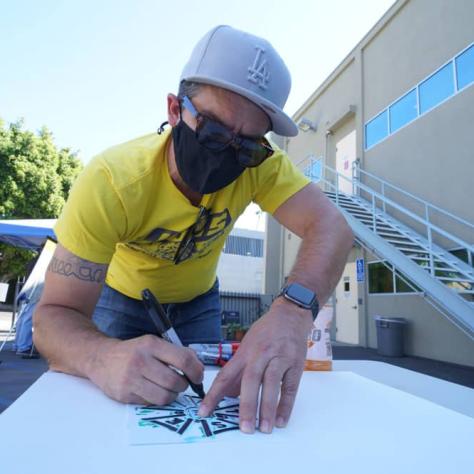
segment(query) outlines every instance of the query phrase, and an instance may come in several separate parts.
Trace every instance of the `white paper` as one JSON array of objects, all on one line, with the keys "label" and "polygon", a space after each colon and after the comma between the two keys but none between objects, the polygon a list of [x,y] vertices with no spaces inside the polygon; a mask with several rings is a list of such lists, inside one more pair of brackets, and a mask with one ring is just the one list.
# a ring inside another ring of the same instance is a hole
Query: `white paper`
[{"label": "white paper", "polygon": [[180,394],[175,402],[169,405],[161,406],[128,405],[128,417],[127,426],[129,442],[132,445],[153,444],[192,443],[220,439],[229,435],[234,431],[239,431],[239,400],[235,398],[226,398],[219,403],[212,416],[205,418],[197,416],[201,398],[190,394]]}]

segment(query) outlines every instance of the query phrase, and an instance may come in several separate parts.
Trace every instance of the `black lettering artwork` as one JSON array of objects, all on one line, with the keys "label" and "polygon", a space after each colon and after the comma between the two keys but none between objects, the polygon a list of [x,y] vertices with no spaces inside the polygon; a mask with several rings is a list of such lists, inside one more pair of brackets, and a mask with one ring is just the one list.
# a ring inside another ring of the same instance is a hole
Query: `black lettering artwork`
[{"label": "black lettering artwork", "polygon": [[149,430],[147,437],[149,443],[193,442],[205,439],[212,439],[221,434],[239,429],[239,407],[238,400],[231,398],[226,398],[221,401],[211,417],[203,418],[197,415],[201,399],[195,396],[187,395],[181,395],[175,402],[166,406],[133,406],[133,413],[134,423],[133,432],[139,431],[142,439],[145,430]]}]

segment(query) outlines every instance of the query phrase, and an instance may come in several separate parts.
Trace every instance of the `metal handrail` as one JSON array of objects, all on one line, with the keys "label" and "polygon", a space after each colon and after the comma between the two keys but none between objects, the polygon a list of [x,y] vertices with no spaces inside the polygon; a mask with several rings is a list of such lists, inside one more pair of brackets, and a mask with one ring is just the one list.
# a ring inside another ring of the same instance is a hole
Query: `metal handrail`
[{"label": "metal handrail", "polygon": [[[386,204],[396,209],[405,214],[410,218],[426,226],[428,243],[430,252],[429,256],[430,264],[430,273],[435,277],[434,260],[433,256],[439,257],[439,253],[434,251],[433,246],[433,240],[432,233],[435,232],[451,241],[456,243],[462,248],[467,250],[469,265],[472,266],[472,253],[474,253],[474,247],[460,238],[448,232],[429,221],[429,214],[425,219],[421,217],[388,198],[385,194],[381,194],[363,183],[356,178],[351,179],[330,167],[325,164],[322,164],[325,170],[331,172],[336,178],[336,184],[335,185],[328,180],[321,177],[321,181],[335,189],[336,193],[336,202],[338,205],[339,199],[339,178],[342,178],[354,186],[355,181],[357,187],[365,191],[371,195],[373,219],[373,230],[376,231],[376,222],[377,214],[376,199],[379,199],[383,204],[384,214],[385,212]],[[420,201],[427,205],[432,205],[429,203],[420,199]],[[446,211],[447,215],[451,214]],[[390,184],[385,182],[384,184]],[[381,216],[380,212],[378,215]]]},{"label": "metal handrail", "polygon": [[366,171],[361,168],[359,163],[356,159],[352,164],[353,172],[353,177],[356,181],[360,181],[357,176],[357,173],[362,174],[368,176],[381,184],[382,191],[382,195],[385,195],[385,187],[387,186],[399,192],[404,195],[409,197],[424,205],[426,209],[427,208],[433,209],[446,216],[460,223],[469,227],[474,230],[474,224],[469,222],[464,219],[449,212],[405,190],[382,179],[371,173]]},{"label": "metal handrail", "polygon": [[[451,240],[467,250],[474,252],[474,246],[466,242],[460,238],[431,223],[430,221],[422,218],[411,211],[403,207],[394,201],[379,193],[363,183],[358,183],[357,186],[370,194],[374,197],[406,214],[418,222],[426,225],[436,232],[450,240]],[[326,165],[322,165],[330,171],[334,173],[338,176],[346,180],[350,183],[353,183],[349,178],[343,175]],[[335,186],[331,182],[324,179],[320,180],[338,190],[339,186]]]},{"label": "metal handrail", "polygon": [[[360,168],[360,162],[356,159],[352,164],[352,185],[354,189],[361,184],[360,176],[364,175],[376,181],[380,185],[382,195],[385,196],[386,187],[390,188],[424,206],[424,214],[426,222],[430,222],[430,210],[436,211],[443,216],[451,219],[459,224],[463,225],[474,231],[474,224],[467,221],[427,201],[404,190],[403,189],[388,182],[371,173]],[[466,246],[460,245],[467,250],[468,265],[473,267],[473,250],[469,249],[473,247],[469,244]],[[432,239],[431,228],[427,226],[427,236],[431,246]],[[457,243],[457,241],[451,238],[452,234],[448,233],[449,236],[443,233],[439,233]],[[382,207],[384,212],[386,212],[386,206],[384,200]]]},{"label": "metal handrail", "polygon": [[427,297],[427,301],[434,307],[442,314],[447,318],[450,319],[449,313],[429,294],[417,287],[407,278],[401,272],[397,271],[396,266],[384,260],[384,256],[382,254],[378,254],[377,249],[373,249],[366,245],[363,240],[356,238],[355,240],[364,248],[370,252],[380,256],[382,258],[381,263],[387,268],[393,272],[397,274],[397,276],[403,280],[407,285],[413,289],[415,294],[420,293],[420,289],[423,297]]}]

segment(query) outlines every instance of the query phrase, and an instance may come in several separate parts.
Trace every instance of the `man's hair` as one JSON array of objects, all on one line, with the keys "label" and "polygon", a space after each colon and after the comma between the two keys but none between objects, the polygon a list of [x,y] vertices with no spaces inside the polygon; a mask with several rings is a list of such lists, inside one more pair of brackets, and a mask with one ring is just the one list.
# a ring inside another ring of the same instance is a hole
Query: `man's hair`
[{"label": "man's hair", "polygon": [[180,84],[179,86],[178,95],[179,98],[183,98],[185,96],[192,98],[197,95],[201,87],[201,84],[195,82],[183,80]]}]

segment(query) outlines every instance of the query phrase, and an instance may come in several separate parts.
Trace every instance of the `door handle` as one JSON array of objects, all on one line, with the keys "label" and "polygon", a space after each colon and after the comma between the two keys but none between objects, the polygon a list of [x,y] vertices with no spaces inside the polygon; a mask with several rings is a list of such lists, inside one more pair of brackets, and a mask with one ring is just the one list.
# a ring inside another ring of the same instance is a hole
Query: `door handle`
[{"label": "door handle", "polygon": [[357,306],[352,306],[352,309],[357,309]]}]

